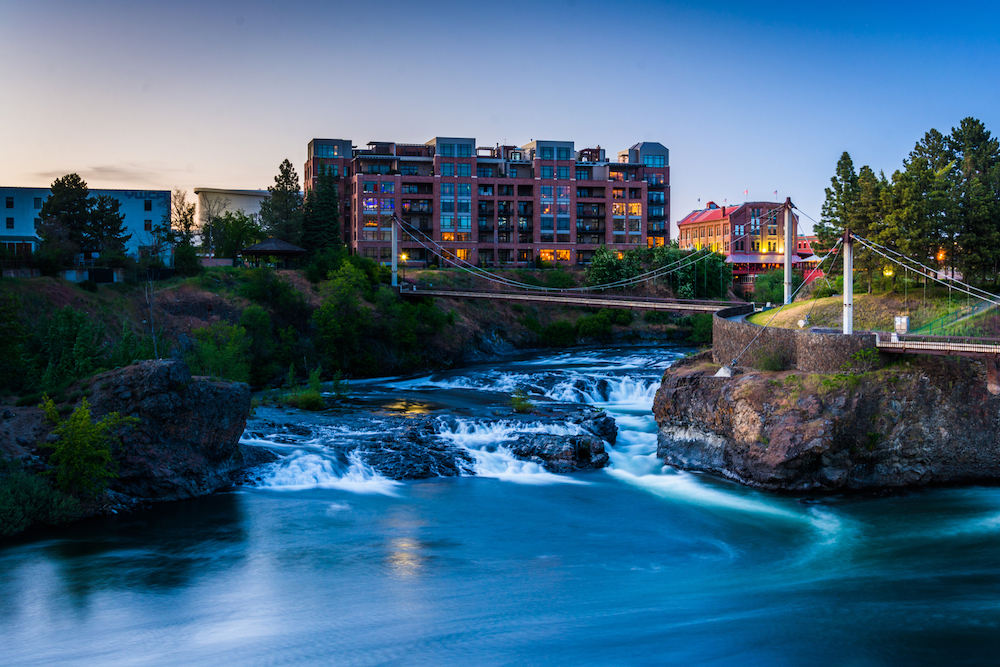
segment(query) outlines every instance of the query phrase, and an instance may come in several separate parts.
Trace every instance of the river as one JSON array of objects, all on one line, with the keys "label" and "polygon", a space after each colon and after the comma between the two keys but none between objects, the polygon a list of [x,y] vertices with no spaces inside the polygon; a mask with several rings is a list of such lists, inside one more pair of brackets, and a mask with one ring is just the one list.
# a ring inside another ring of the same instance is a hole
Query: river
[{"label": "river", "polygon": [[[0,665],[844,665],[990,665],[1000,660],[1000,488],[930,489],[878,498],[843,497],[803,499],[756,492],[725,480],[666,469],[655,457],[655,428],[650,409],[661,371],[687,350],[652,346],[571,352],[471,367],[428,376],[354,382],[350,392],[359,409],[439,416],[438,435],[470,449],[473,475],[400,483],[383,478],[359,461],[330,458],[323,442],[357,435],[322,416],[321,436],[308,439],[265,438],[284,458],[261,471],[257,483],[210,496],[110,518],[93,519],[0,546]],[[559,476],[508,455],[501,443],[529,424],[499,418],[517,386],[543,393],[532,400],[592,403],[613,414],[621,431],[606,470]]]}]

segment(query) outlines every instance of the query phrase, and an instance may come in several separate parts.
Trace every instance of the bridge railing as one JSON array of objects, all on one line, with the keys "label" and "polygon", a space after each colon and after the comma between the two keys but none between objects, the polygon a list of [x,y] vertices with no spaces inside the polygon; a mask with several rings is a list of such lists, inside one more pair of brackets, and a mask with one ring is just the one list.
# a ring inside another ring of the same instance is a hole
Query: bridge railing
[{"label": "bridge railing", "polygon": [[461,294],[489,296],[518,295],[523,295],[527,294],[557,298],[562,297],[570,297],[577,299],[609,300],[627,302],[662,303],[666,302],[681,304],[724,307],[742,305],[747,303],[740,301],[733,301],[663,298],[640,296],[633,296],[601,293],[590,293],[567,290],[552,289],[542,290],[515,289],[503,290],[482,290],[450,287],[444,288],[411,286],[409,290],[402,290],[407,293]]}]

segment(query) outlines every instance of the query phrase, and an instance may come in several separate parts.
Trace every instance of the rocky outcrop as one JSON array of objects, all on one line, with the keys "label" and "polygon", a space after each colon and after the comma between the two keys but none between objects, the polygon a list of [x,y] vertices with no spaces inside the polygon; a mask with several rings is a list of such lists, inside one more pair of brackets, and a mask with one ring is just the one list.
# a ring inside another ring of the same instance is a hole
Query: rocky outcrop
[{"label": "rocky outcrop", "polygon": [[680,468],[715,472],[759,488],[793,491],[894,488],[925,485],[994,481],[1000,477],[1000,399],[988,393],[984,364],[971,360],[936,358],[860,375],[752,372],[729,378],[714,378],[716,368],[707,352],[678,363],[665,373],[653,407],[659,427],[657,453],[665,462]]},{"label": "rocky outcrop", "polygon": [[267,450],[241,445],[239,441],[250,411],[250,389],[243,383],[211,381],[205,378],[193,378],[186,364],[175,360],[147,361],[100,375],[92,379],[93,395],[91,400],[94,417],[99,417],[113,411],[140,418],[139,424],[129,431],[121,446],[114,449],[114,457],[118,465],[118,477],[110,482],[111,490],[130,497],[147,500],[171,500],[204,495],[233,484],[245,468],[276,458]]}]

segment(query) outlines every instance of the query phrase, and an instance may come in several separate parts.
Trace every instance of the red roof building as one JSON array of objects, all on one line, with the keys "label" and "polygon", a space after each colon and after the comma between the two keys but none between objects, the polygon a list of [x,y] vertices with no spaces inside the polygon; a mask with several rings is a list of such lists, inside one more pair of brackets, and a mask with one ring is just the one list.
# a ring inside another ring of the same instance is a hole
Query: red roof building
[{"label": "red roof building", "polygon": [[[749,202],[736,206],[719,206],[710,201],[706,208],[693,211],[678,222],[678,241],[682,249],[697,250],[705,248],[725,256],[732,266],[734,285],[738,285],[745,291],[752,291],[757,275],[784,267],[784,224],[783,203],[769,202]],[[815,237],[796,236],[793,263],[805,272],[808,282],[822,276],[821,272],[816,271],[810,240]],[[798,218],[793,212],[795,229],[798,229]]]}]

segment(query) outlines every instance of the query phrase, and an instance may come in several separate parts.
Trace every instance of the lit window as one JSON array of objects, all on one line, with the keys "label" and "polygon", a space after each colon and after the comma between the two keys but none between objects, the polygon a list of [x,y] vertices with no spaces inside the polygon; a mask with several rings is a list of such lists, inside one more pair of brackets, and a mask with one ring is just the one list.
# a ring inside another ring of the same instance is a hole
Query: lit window
[{"label": "lit window", "polygon": [[543,185],[540,189],[540,195],[542,199],[551,199],[553,196],[553,186],[547,185]]},{"label": "lit window", "polygon": [[518,172],[517,168],[513,167],[511,167],[509,171],[509,174],[511,178],[517,178],[518,176]]},{"label": "lit window", "polygon": [[626,209],[626,205],[623,203],[612,203],[612,212],[614,216],[624,216]]},{"label": "lit window", "polygon": [[363,200],[363,210],[366,212],[376,212],[378,209],[378,199],[374,197],[364,197]]},{"label": "lit window", "polygon": [[562,250],[556,250],[556,261],[570,261],[570,250],[566,249]]},{"label": "lit window", "polygon": [[456,257],[461,260],[468,261],[470,254],[469,249],[465,248],[460,248],[455,250]]},{"label": "lit window", "polygon": [[455,232],[441,232],[441,240],[444,242],[455,242]]},{"label": "lit window", "polygon": [[551,262],[555,260],[555,251],[552,249],[539,249],[539,256],[542,261],[546,261]]},{"label": "lit window", "polygon": [[613,188],[613,199],[625,199],[625,188]]},{"label": "lit window", "polygon": [[628,212],[629,216],[641,217],[642,213],[642,203],[628,203]]}]

